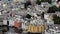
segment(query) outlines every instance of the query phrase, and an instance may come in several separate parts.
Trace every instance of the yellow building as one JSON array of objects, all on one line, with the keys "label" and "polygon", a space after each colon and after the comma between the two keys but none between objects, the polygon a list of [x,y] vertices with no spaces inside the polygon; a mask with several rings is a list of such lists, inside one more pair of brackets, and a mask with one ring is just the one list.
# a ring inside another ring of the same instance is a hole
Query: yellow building
[{"label": "yellow building", "polygon": [[42,33],[46,31],[44,30],[48,27],[45,25],[38,25],[40,26],[32,25],[30,24],[28,28],[28,32],[37,33]]}]

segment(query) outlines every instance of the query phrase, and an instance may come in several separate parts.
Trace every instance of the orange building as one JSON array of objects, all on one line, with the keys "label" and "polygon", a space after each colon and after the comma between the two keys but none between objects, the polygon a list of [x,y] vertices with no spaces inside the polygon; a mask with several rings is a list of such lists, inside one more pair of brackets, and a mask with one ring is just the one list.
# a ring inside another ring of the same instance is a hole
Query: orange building
[{"label": "orange building", "polygon": [[14,26],[17,28],[21,28],[22,24],[23,23],[19,21],[18,23],[18,21],[14,21]]}]

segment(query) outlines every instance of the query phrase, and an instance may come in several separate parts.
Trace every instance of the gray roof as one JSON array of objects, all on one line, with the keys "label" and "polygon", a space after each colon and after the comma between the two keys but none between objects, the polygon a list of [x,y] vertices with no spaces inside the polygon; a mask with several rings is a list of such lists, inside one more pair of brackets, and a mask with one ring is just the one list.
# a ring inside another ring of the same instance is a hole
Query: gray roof
[{"label": "gray roof", "polygon": [[[51,29],[60,30],[60,25],[59,24],[55,24],[53,25],[52,25],[48,28]],[[56,28],[57,27],[59,28]]]}]

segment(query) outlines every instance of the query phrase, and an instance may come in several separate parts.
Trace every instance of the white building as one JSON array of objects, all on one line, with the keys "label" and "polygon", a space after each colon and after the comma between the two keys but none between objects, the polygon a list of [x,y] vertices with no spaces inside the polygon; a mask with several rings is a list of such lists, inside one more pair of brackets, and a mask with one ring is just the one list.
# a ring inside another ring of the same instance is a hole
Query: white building
[{"label": "white building", "polygon": [[52,27],[52,25],[47,31],[46,29],[45,34],[60,34],[60,25],[56,24]]},{"label": "white building", "polygon": [[25,0],[23,0],[14,0],[14,2],[21,2]]},{"label": "white building", "polygon": [[9,19],[9,26],[14,26],[14,23],[13,19]]},{"label": "white building", "polygon": [[60,12],[56,12],[55,14],[60,17]]},{"label": "white building", "polygon": [[52,14],[47,13],[49,14],[44,14],[44,19],[46,20],[46,24],[49,25],[53,25],[54,24],[53,17],[54,14],[50,13]]},{"label": "white building", "polygon": [[47,20],[47,25],[54,25],[54,21],[52,20]]},{"label": "white building", "polygon": [[51,13],[52,14],[48,13],[46,14],[44,14],[44,19],[48,20],[52,20],[54,18],[51,16],[55,15]]},{"label": "white building", "polygon": [[7,25],[7,20],[3,20],[3,25]]},{"label": "white building", "polygon": [[34,5],[36,5],[36,0],[31,0],[31,4]]},{"label": "white building", "polygon": [[1,15],[2,15],[1,11],[0,14]]},{"label": "white building", "polygon": [[[9,22],[9,26],[14,26],[14,21],[11,19],[8,20]],[[8,25],[7,22],[7,21],[5,18],[3,21],[3,25]]]}]

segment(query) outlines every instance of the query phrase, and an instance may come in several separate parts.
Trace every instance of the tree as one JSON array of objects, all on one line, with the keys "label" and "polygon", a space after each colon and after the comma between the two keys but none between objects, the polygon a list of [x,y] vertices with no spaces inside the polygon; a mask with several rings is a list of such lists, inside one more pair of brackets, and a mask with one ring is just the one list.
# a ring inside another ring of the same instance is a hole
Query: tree
[{"label": "tree", "polygon": [[42,19],[44,19],[44,13],[43,11],[41,15]]},{"label": "tree", "polygon": [[28,14],[27,13],[26,18],[30,19],[31,17],[32,16]]},{"label": "tree", "polygon": [[53,16],[54,24],[60,24],[60,17],[59,17],[56,15]]},{"label": "tree", "polygon": [[56,1],[59,2],[60,0]]},{"label": "tree", "polygon": [[51,0],[41,0],[41,2],[47,2],[51,4]]},{"label": "tree", "polygon": [[2,33],[4,34],[4,32],[8,32],[6,31],[8,30],[2,29]]},{"label": "tree", "polygon": [[12,0],[7,0],[10,1]]},{"label": "tree", "polygon": [[43,2],[49,2],[47,3],[51,4],[51,0],[37,0],[36,4],[40,5],[42,1]]},{"label": "tree", "polygon": [[41,1],[39,0],[37,0],[36,4],[40,5],[41,3]]},{"label": "tree", "polygon": [[58,11],[60,11],[60,7],[59,5]]},{"label": "tree", "polygon": [[48,13],[56,13],[54,12],[59,10],[58,9],[55,5],[51,7],[50,6],[47,12]]},{"label": "tree", "polygon": [[26,10],[28,6],[31,5],[32,5],[30,1],[27,1],[24,5],[24,6]]}]

